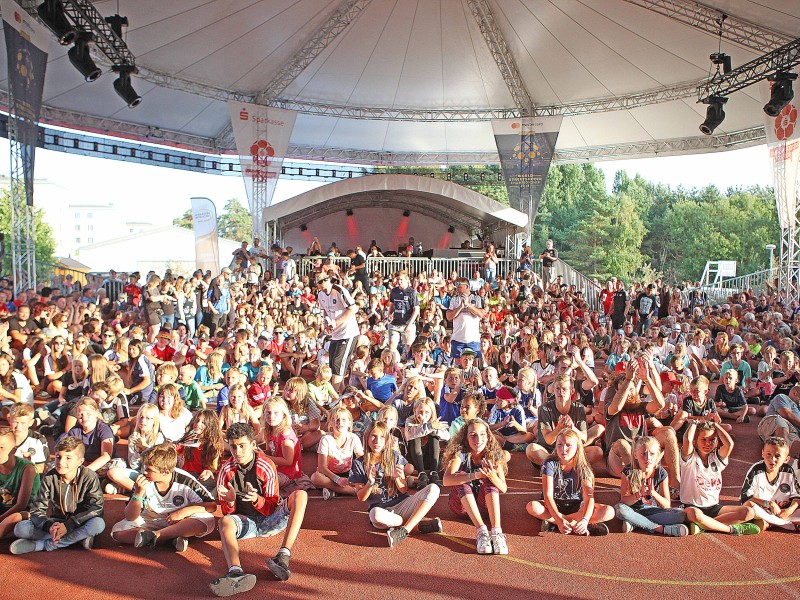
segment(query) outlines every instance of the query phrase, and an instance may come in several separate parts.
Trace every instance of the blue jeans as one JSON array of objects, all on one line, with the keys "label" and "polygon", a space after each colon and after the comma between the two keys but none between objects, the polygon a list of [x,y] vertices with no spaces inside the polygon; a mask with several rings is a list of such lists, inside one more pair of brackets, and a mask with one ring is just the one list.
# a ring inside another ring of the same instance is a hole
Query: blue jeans
[{"label": "blue jeans", "polygon": [[168,326],[169,330],[174,328],[174,314],[169,315],[161,315],[160,319],[160,323],[161,327]]},{"label": "blue jeans", "polygon": [[35,527],[31,520],[27,520],[17,523],[14,529],[14,535],[18,538],[39,541],[45,541],[43,550],[50,551],[66,547],[81,541],[86,538],[91,536],[95,536],[103,532],[106,526],[104,520],[99,517],[94,517],[79,527],[64,535],[57,544],[53,544],[50,533]]},{"label": "blue jeans", "polygon": [[455,359],[459,358],[464,349],[469,348],[476,352],[477,357],[481,357],[480,345],[479,342],[460,342],[455,340],[451,340],[451,357]]},{"label": "blue jeans", "polygon": [[485,274],[484,275],[485,280],[490,283],[493,283],[496,277],[496,271],[497,273],[496,267],[491,268],[485,267],[484,270]]},{"label": "blue jeans", "polygon": [[675,525],[683,523],[686,518],[684,509],[670,508],[665,508],[653,506],[646,506],[636,509],[623,503],[620,503],[615,506],[615,512],[618,519],[628,522],[636,528],[643,529],[651,533],[655,531],[659,525]]}]

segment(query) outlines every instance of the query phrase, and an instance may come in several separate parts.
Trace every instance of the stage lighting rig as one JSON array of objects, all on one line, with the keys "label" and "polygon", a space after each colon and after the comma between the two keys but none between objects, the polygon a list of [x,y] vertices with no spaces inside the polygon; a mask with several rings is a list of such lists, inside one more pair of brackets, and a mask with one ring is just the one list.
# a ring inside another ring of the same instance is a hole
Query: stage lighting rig
[{"label": "stage lighting rig", "polygon": [[767,78],[772,83],[770,100],[763,108],[764,112],[771,117],[777,117],[783,109],[794,98],[793,81],[797,79],[798,74],[789,72],[777,72]]},{"label": "stage lighting rig", "polygon": [[701,132],[706,135],[711,135],[718,126],[722,123],[725,118],[724,105],[728,99],[720,96],[712,96],[707,99],[708,108],[706,112],[706,119],[699,127]]},{"label": "stage lighting rig", "polygon": [[61,45],[70,45],[76,40],[78,33],[74,25],[71,24],[67,18],[62,2],[59,0],[46,0],[36,8],[36,14],[39,18],[56,36]]}]

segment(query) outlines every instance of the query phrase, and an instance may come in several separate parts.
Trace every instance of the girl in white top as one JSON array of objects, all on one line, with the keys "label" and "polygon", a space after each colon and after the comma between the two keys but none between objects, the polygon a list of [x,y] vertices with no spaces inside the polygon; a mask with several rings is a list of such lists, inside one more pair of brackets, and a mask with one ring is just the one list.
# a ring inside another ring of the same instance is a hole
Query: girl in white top
[{"label": "girl in white top", "polygon": [[224,432],[234,423],[245,422],[252,425],[256,434],[260,431],[260,426],[257,415],[247,400],[247,392],[245,386],[240,383],[234,383],[229,390],[229,401],[227,405],[223,407],[220,413],[220,430]]},{"label": "girl in white top", "polygon": [[352,416],[349,410],[342,406],[331,411],[328,416],[328,420],[330,431],[321,438],[318,445],[318,464],[316,472],[312,474],[311,481],[317,487],[323,489],[323,499],[328,500],[336,494],[349,495],[355,495],[356,489],[348,481],[354,458],[360,458],[364,453],[362,442],[352,431]]},{"label": "girl in white top", "polygon": [[722,487],[722,472],[728,465],[728,460],[734,445],[732,438],[718,423],[707,421],[699,422],[692,419],[685,434],[680,458],[681,472],[680,500],[685,506],[687,520],[690,521],[690,533],[695,534],[707,530],[735,535],[756,534],[761,531],[757,525],[748,522],[756,517],[754,510],[747,506],[723,506],[719,504],[719,498]]},{"label": "girl in white top", "polygon": [[104,491],[110,494],[115,494],[122,490],[130,493],[141,468],[141,455],[150,448],[166,441],[160,430],[159,413],[158,407],[153,404],[145,404],[139,410],[135,418],[135,423],[133,431],[128,439],[128,467],[112,467],[107,474],[110,484],[106,485]]},{"label": "girl in white top", "polygon": [[185,407],[184,402],[180,397],[178,389],[175,384],[169,383],[162,386],[158,393],[158,400],[160,423],[160,429],[166,440],[170,442],[174,442],[181,439],[186,432],[187,427],[193,415]]}]

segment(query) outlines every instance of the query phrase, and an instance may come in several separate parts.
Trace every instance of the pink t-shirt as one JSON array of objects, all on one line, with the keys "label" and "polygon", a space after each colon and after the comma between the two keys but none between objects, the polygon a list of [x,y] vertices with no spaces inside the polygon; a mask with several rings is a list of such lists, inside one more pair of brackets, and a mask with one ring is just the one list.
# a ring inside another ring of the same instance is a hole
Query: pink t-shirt
[{"label": "pink t-shirt", "polygon": [[265,452],[268,456],[283,458],[283,444],[285,440],[291,440],[294,444],[294,456],[291,465],[276,465],[278,472],[282,473],[291,479],[296,479],[303,475],[301,464],[302,447],[294,430],[290,427],[284,431],[269,438],[266,445]]}]

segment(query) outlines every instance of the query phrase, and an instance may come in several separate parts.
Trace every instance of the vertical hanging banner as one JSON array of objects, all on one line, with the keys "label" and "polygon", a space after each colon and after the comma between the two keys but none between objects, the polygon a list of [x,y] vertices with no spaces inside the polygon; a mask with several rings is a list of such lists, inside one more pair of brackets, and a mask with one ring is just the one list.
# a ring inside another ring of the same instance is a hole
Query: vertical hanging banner
[{"label": "vertical hanging banner", "polygon": [[33,205],[34,160],[47,60],[47,50],[50,40],[50,32],[12,0],[0,0],[7,54],[10,101],[9,111],[13,113],[16,125],[17,141],[21,145],[23,172],[25,185],[26,201],[29,206]]},{"label": "vertical hanging banner", "polygon": [[210,271],[215,276],[220,273],[218,235],[216,207],[210,199],[202,197],[192,197],[191,202],[192,217],[195,234],[196,268],[205,271]]},{"label": "vertical hanging banner", "polygon": [[511,207],[527,214],[529,220],[525,237],[529,237],[533,227],[562,122],[562,117],[524,117],[519,119],[492,120],[492,126]]},{"label": "vertical hanging banner", "polygon": [[229,100],[228,104],[233,131],[239,156],[250,208],[253,215],[254,230],[260,234],[261,213],[266,207],[270,206],[285,157],[296,118],[296,112],[265,106]]},{"label": "vertical hanging banner", "polygon": [[[771,166],[772,166],[779,222],[781,229],[794,229],[794,221],[798,203],[797,183],[798,165],[800,161],[800,126],[798,114],[798,104],[796,98],[782,109],[778,116],[773,118],[765,114],[765,127]],[[771,89],[771,84],[765,80],[761,90],[765,103],[770,99]]]}]

